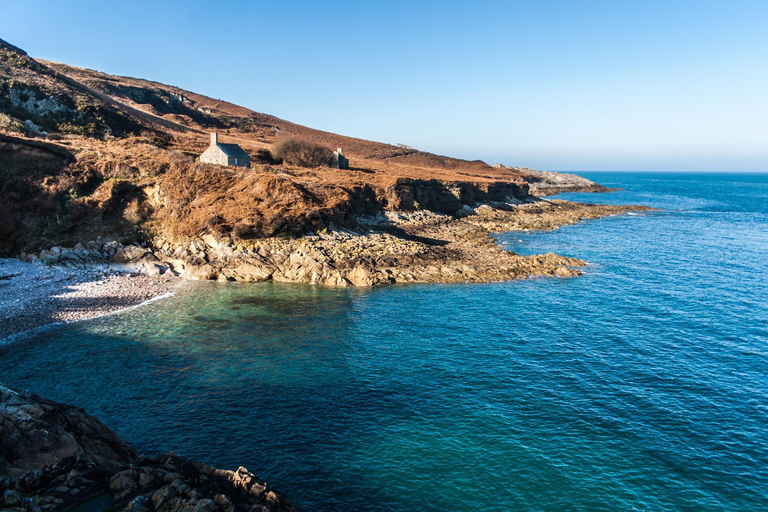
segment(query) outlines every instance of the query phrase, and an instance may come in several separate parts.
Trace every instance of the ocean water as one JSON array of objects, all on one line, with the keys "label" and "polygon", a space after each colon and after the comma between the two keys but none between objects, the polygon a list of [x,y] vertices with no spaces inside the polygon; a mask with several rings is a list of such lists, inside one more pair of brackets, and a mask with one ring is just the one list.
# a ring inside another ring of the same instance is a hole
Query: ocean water
[{"label": "ocean water", "polygon": [[340,290],[297,285],[198,283],[172,298],[99,320],[45,329],[0,347],[0,382],[85,408],[145,453],[172,451],[223,467],[246,466],[308,510],[321,511],[662,511],[768,511],[768,175],[596,173],[587,177],[626,190],[612,194],[568,194],[568,198],[594,202],[647,204],[661,210],[589,221],[547,233],[505,233],[497,238],[507,249],[526,254],[551,251],[591,261],[583,277],[568,279],[538,279],[496,284],[395,286],[371,290]]}]

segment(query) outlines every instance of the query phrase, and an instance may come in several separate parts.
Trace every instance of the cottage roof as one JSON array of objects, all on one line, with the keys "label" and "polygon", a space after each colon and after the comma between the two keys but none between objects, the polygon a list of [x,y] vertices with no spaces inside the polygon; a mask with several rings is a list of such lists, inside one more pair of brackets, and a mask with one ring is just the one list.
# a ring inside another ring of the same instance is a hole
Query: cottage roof
[{"label": "cottage roof", "polygon": [[237,144],[231,144],[217,143],[218,147],[229,157],[243,158],[243,157],[247,158],[248,154]]}]

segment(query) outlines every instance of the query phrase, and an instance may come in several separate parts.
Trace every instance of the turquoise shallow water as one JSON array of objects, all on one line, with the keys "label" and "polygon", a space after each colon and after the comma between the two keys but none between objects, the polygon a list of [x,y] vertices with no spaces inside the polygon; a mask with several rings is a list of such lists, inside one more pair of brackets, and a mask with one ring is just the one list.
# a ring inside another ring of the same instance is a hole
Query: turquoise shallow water
[{"label": "turquoise shallow water", "polygon": [[545,233],[498,235],[499,244],[522,254],[554,251],[593,262],[583,277],[572,279],[541,279],[484,285],[396,286],[372,290],[337,290],[295,285],[227,285],[201,282],[173,298],[107,318],[44,330],[0,348],[0,382],[85,408],[145,452],[171,451],[226,467],[246,466],[309,510],[433,511],[482,509],[495,511],[768,510],[768,175],[722,175],[594,173],[588,177],[627,190],[613,194],[574,194],[567,197],[594,202],[649,204],[663,211],[600,219]]}]

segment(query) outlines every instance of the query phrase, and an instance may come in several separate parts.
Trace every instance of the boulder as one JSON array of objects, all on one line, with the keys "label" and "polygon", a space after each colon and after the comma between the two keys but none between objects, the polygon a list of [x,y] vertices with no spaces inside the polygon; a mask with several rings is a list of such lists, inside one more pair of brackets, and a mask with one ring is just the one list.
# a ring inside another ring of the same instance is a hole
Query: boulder
[{"label": "boulder", "polygon": [[101,242],[97,241],[89,241],[85,243],[85,248],[90,252],[96,254],[101,254],[102,248],[103,248],[103,244]]},{"label": "boulder", "polygon": [[35,265],[41,265],[43,264],[39,257],[33,254],[27,254],[25,259],[23,260],[30,263],[31,263]]},{"label": "boulder", "polygon": [[572,268],[564,266],[559,266],[555,271],[555,275],[561,277],[573,277],[580,276],[582,272],[577,269]]},{"label": "boulder", "polygon": [[371,270],[363,266],[357,266],[347,273],[346,278],[352,285],[360,287],[367,287],[375,285],[378,282],[375,276],[371,271]]},{"label": "boulder", "polygon": [[272,272],[268,267],[254,265],[249,263],[242,263],[227,273],[237,281],[254,282],[260,282],[270,280],[272,277]]},{"label": "boulder", "polygon": [[184,270],[186,277],[198,280],[216,280],[219,274],[218,270],[209,264],[197,265],[190,264],[185,267]]},{"label": "boulder", "polygon": [[122,246],[122,245],[115,241],[106,242],[102,247],[101,251],[105,258],[109,259],[113,257],[118,251]]},{"label": "boulder", "polygon": [[462,218],[474,215],[476,215],[476,210],[469,205],[465,204],[454,213],[454,217],[458,218]]},{"label": "boulder", "polygon": [[[78,265],[82,265],[84,263],[84,259],[73,249],[63,249],[60,255],[59,261],[63,263],[68,262],[74,263]],[[81,254],[83,249],[82,245],[78,244],[81,249]]]},{"label": "boulder", "polygon": [[138,456],[137,452],[101,423],[78,408],[49,401],[32,394],[13,391],[0,385],[0,505],[0,510],[27,512],[55,512],[74,508],[98,496],[106,496],[109,510],[160,512],[231,512],[256,510],[266,512],[298,512],[299,508],[244,468],[233,471],[221,470],[205,464],[195,463],[173,454],[151,458]]},{"label": "boulder", "polygon": [[39,255],[39,260],[45,265],[53,265],[59,262],[60,258],[61,251],[55,252],[52,250],[42,250]]},{"label": "boulder", "polygon": [[110,263],[117,264],[121,264],[134,263],[138,262],[148,254],[149,250],[133,245],[128,246],[122,246],[118,248],[110,259]]}]

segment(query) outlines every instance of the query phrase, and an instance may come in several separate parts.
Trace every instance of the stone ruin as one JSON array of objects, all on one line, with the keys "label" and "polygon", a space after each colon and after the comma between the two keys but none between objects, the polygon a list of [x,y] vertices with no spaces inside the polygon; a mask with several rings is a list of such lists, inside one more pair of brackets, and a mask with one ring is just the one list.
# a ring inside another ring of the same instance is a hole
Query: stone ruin
[{"label": "stone ruin", "polygon": [[333,168],[342,169],[349,169],[349,160],[343,155],[342,148],[338,148],[337,150],[333,152]]}]

